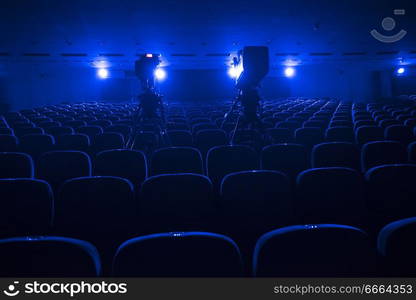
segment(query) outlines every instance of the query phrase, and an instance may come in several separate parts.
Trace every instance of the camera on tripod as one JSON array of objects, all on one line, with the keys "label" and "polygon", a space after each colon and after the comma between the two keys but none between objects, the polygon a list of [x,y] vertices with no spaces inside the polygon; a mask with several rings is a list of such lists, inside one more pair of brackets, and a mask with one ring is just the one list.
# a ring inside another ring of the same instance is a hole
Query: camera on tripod
[{"label": "camera on tripod", "polygon": [[261,108],[260,97],[258,91],[261,82],[267,74],[269,70],[269,51],[268,47],[262,46],[248,46],[243,48],[233,60],[233,64],[234,68],[242,70],[241,74],[236,78],[236,87],[238,90],[238,94],[229,113],[225,115],[224,124],[237,107],[240,105],[242,109],[238,118],[231,141],[232,145],[234,142],[235,134],[238,130],[245,129],[253,129],[261,131],[264,130],[260,118]]},{"label": "camera on tripod", "polygon": [[157,123],[160,128],[164,123],[164,110],[162,96],[156,91],[155,86],[156,72],[161,62],[160,55],[148,53],[141,55],[139,59],[135,61],[135,73],[140,82],[143,91],[138,97],[138,107],[136,117],[136,123],[139,127],[144,123]]}]

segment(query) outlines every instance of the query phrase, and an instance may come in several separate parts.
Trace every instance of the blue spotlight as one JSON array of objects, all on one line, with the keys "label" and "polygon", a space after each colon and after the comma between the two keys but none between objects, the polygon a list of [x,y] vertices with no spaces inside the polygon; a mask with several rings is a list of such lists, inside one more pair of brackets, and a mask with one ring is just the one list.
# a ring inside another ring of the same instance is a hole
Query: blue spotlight
[{"label": "blue spotlight", "polygon": [[284,75],[289,78],[292,77],[294,77],[296,72],[295,68],[291,67],[286,67],[284,71]]},{"label": "blue spotlight", "polygon": [[230,67],[228,71],[228,75],[232,78],[237,79],[241,74],[243,70],[242,67],[241,63],[240,65]]},{"label": "blue spotlight", "polygon": [[405,73],[406,69],[403,67],[399,67],[396,71],[398,75],[401,75]]},{"label": "blue spotlight", "polygon": [[98,68],[97,75],[98,77],[102,79],[104,79],[108,78],[109,74],[109,71],[107,69],[101,68],[99,70]]},{"label": "blue spotlight", "polygon": [[161,68],[157,68],[154,73],[155,77],[158,81],[161,81],[165,79],[167,75],[165,70]]}]

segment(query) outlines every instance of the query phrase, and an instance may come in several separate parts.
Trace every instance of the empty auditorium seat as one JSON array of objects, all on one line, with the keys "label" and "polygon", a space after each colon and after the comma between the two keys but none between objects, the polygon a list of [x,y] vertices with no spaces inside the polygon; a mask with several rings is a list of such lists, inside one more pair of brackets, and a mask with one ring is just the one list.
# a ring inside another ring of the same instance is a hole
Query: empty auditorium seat
[{"label": "empty auditorium seat", "polygon": [[0,179],[0,192],[1,198],[0,207],[0,236],[12,236],[36,234],[46,234],[50,228],[53,214],[53,197],[51,188],[47,182],[39,180],[24,178],[26,179]]},{"label": "empty auditorium seat", "polygon": [[413,131],[411,127],[409,127],[401,125],[394,125],[387,127],[384,132],[386,140],[392,140],[397,141],[405,145],[407,145],[411,142],[416,140],[416,138],[413,134]]},{"label": "empty auditorium seat", "polygon": [[[157,226],[172,226],[176,225],[181,226],[185,226],[187,222],[203,222],[202,218],[212,215],[214,205],[212,195],[212,185],[210,180],[205,176],[197,174],[168,174],[153,176],[145,180],[139,195],[140,209],[141,216],[153,220]],[[173,230],[171,227],[165,230]]]},{"label": "empty auditorium seat", "polygon": [[18,140],[15,136],[6,134],[0,134],[0,152],[16,152],[18,149]]},{"label": "empty auditorium seat", "polygon": [[169,147],[167,148],[162,148],[155,151],[152,155],[151,160],[151,164],[150,173],[152,176],[161,174],[178,173],[194,173],[203,174],[203,165],[202,158],[200,152],[196,148],[186,147]]},{"label": "empty auditorium seat", "polygon": [[284,143],[288,143],[293,142],[293,133],[291,130],[283,128],[272,128],[267,130],[267,135],[271,138],[271,142],[275,144]]},{"label": "empty auditorium seat", "polygon": [[364,126],[357,128],[355,132],[356,142],[361,145],[369,142],[376,141],[380,141],[384,140],[384,132],[383,128],[374,126]]},{"label": "empty auditorium seat", "polygon": [[398,164],[407,162],[407,152],[405,146],[404,146],[398,142],[392,141],[380,141],[378,142],[371,142],[363,145],[361,152],[361,165],[364,172],[373,167],[386,164]]},{"label": "empty auditorium seat", "polygon": [[275,145],[267,146],[262,150],[261,155],[261,168],[267,170],[273,170],[280,171],[292,177],[292,178],[296,177],[298,173],[308,168],[310,164],[309,165],[308,158],[306,149],[304,146],[296,144],[277,144]]},{"label": "empty auditorium seat", "polygon": [[199,130],[195,137],[195,145],[201,152],[203,156],[204,159],[206,155],[206,154],[211,147],[226,145],[228,142],[227,136],[225,131],[220,129],[207,129],[205,130]]},{"label": "empty auditorium seat", "polygon": [[311,148],[313,145],[321,143],[323,140],[323,133],[321,128],[303,127],[305,128],[300,128],[295,131],[295,143],[304,145],[306,147]]},{"label": "empty auditorium seat", "polygon": [[43,134],[45,133],[44,129],[37,127],[29,127],[25,128],[14,128],[14,132],[16,136],[20,137],[31,134]]},{"label": "empty auditorium seat", "polygon": [[301,218],[304,223],[341,222],[344,224],[357,224],[365,214],[365,203],[363,199],[364,193],[364,181],[361,175],[358,171],[351,169],[339,167],[334,167],[330,168],[318,168],[306,170],[298,175],[296,184],[297,194],[295,205],[296,213]]},{"label": "empty auditorium seat", "polygon": [[125,178],[129,180],[134,184],[138,185],[142,183],[147,176],[147,166],[145,154],[139,151],[123,149],[118,149],[114,150],[110,150],[99,152],[96,156],[94,163],[94,175],[99,176],[115,176]]},{"label": "empty auditorium seat", "polygon": [[414,142],[409,144],[407,149],[408,151],[408,158],[409,162],[414,163],[416,163],[416,142]]},{"label": "empty auditorium seat", "polygon": [[91,244],[87,242],[70,238],[49,236],[37,236],[35,237],[16,237],[5,239],[0,239],[0,276],[5,277],[93,277],[101,275],[101,266],[99,254],[95,247]]},{"label": "empty auditorium seat", "polygon": [[88,136],[84,134],[64,134],[56,137],[56,143],[55,148],[58,150],[68,150],[81,151],[85,152],[88,151],[90,144],[90,140]]},{"label": "empty auditorium seat", "polygon": [[93,152],[96,153],[106,150],[116,149],[120,149],[124,148],[124,140],[123,136],[119,133],[110,133],[106,132],[106,133],[96,135],[92,141],[91,147]]},{"label": "empty auditorium seat", "polygon": [[385,220],[391,221],[395,218],[410,217],[416,215],[416,191],[414,183],[414,179],[416,174],[416,165],[408,164],[398,164],[396,165],[382,165],[369,169],[365,175],[368,187],[367,205],[369,209],[375,216]]},{"label": "empty auditorium seat", "polygon": [[124,238],[133,229],[132,224],[137,210],[133,194],[133,186],[128,180],[117,177],[103,176],[101,177],[84,177],[67,180],[61,187],[56,204],[55,226],[57,231],[61,234],[85,238],[99,244],[103,241],[108,243],[117,238]]},{"label": "empty auditorium seat", "polygon": [[385,272],[383,275],[387,276],[408,277],[414,277],[416,274],[416,262],[414,254],[416,250],[414,239],[416,232],[416,217],[402,219],[391,223],[382,228],[378,236],[377,244],[378,252],[384,259]]},{"label": "empty auditorium seat", "polygon": [[41,155],[37,163],[36,173],[36,177],[44,180],[50,183],[53,188],[57,191],[58,187],[65,181],[72,178],[80,177],[91,176],[91,162],[89,157],[86,153],[79,151],[51,151],[53,152],[48,152]]},{"label": "empty auditorium seat", "polygon": [[84,134],[86,135],[92,140],[94,139],[96,135],[101,134],[103,133],[103,129],[99,126],[95,126],[91,125],[89,126],[82,126],[75,129],[76,132],[80,134]]},{"label": "empty auditorium seat", "polygon": [[176,147],[192,147],[193,145],[193,139],[192,135],[189,131],[185,130],[169,130],[167,134],[169,139],[170,145]]},{"label": "empty auditorium seat", "polygon": [[31,134],[23,136],[19,140],[19,151],[30,154],[35,160],[43,153],[53,150],[55,145],[55,141],[53,136],[44,134]]},{"label": "empty auditorium seat", "polygon": [[353,143],[355,142],[355,138],[353,129],[350,127],[332,127],[327,129],[325,134],[325,138],[327,142],[346,142]]},{"label": "empty auditorium seat", "polygon": [[144,151],[147,154],[149,154],[156,149],[159,145],[159,136],[156,135],[152,132],[148,132],[144,131],[139,133],[135,135],[133,142],[132,149]]},{"label": "empty auditorium seat", "polygon": [[63,127],[53,127],[45,128],[45,132],[55,137],[55,138],[60,135],[69,135],[74,133],[74,132],[73,128],[69,127],[65,127],[61,126]]},{"label": "empty auditorium seat", "polygon": [[0,178],[33,178],[34,174],[34,166],[33,161],[30,155],[24,153],[10,152],[0,152]]},{"label": "empty auditorium seat", "polygon": [[350,276],[366,276],[371,268],[371,253],[366,233],[357,228],[343,225],[325,224],[318,225],[298,225],[286,227],[272,231],[261,236],[256,245],[253,258],[253,272],[256,277],[331,277],[335,276],[339,277]]},{"label": "empty auditorium seat", "polygon": [[242,260],[239,248],[234,241],[225,236],[217,234],[204,232],[171,232],[144,236],[132,239],[127,241],[120,246],[114,259],[113,270],[113,276],[129,277],[236,277],[242,275]]},{"label": "empty auditorium seat", "polygon": [[275,171],[266,171],[245,171],[232,173],[224,177],[221,186],[221,197],[220,208],[223,214],[227,219],[231,217],[243,217],[246,223],[250,219],[256,222],[262,221],[265,217],[273,218],[275,223],[282,223],[289,221],[293,214],[292,205],[292,197],[290,180],[285,174]]},{"label": "empty auditorium seat", "polygon": [[83,126],[87,126],[87,123],[85,121],[77,120],[74,120],[70,121],[62,122],[62,126],[74,128],[75,129]]},{"label": "empty auditorium seat", "polygon": [[221,182],[225,175],[235,172],[258,169],[259,162],[258,161],[258,157],[255,151],[251,148],[247,146],[218,146],[212,148],[208,151],[206,160],[207,172],[208,175],[213,182],[215,188],[219,189]]},{"label": "empty auditorium seat", "polygon": [[0,125],[0,135],[14,135],[14,132],[12,128],[2,127]]},{"label": "empty auditorium seat", "polygon": [[360,153],[356,145],[351,143],[341,142],[331,142],[329,143],[324,143],[315,145],[312,151],[312,155],[311,160],[313,168],[330,167],[346,167],[358,170],[360,169]]},{"label": "empty auditorium seat", "polygon": [[118,124],[120,125],[112,125],[105,128],[104,129],[105,132],[113,132],[122,134],[125,140],[131,135],[132,131],[132,127],[126,125],[122,125]]}]

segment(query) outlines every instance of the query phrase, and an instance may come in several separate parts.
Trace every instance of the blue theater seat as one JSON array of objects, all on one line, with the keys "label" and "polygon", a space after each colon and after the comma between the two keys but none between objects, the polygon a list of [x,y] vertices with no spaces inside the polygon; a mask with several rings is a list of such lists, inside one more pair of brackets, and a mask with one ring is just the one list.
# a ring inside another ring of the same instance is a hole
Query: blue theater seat
[{"label": "blue theater seat", "polygon": [[70,150],[87,152],[89,150],[90,144],[90,140],[88,136],[84,134],[64,134],[56,137],[56,142],[55,146],[56,150]]},{"label": "blue theater seat", "polygon": [[120,149],[110,150],[99,152],[94,161],[94,176],[115,176],[124,178],[130,180],[134,184],[138,186],[146,179],[148,170],[147,165],[146,158],[143,152],[134,150]]},{"label": "blue theater seat", "polygon": [[18,140],[15,136],[7,134],[0,134],[0,152],[17,152],[18,150]]},{"label": "blue theater seat", "polygon": [[236,277],[242,275],[242,261],[240,251],[235,242],[226,236],[218,234],[203,232],[171,232],[138,237],[127,241],[120,246],[114,259],[113,268],[113,276],[122,277]]},{"label": "blue theater seat", "polygon": [[318,168],[306,170],[302,172],[298,175],[296,188],[297,194],[295,205],[296,213],[301,217],[303,222],[310,223],[314,223],[333,222],[337,221],[346,224],[357,224],[365,214],[364,187],[364,181],[361,175],[358,171],[351,169],[339,167],[334,167],[330,168]]},{"label": "blue theater seat", "polygon": [[70,238],[50,236],[36,236],[34,237],[27,236],[23,237],[16,237],[5,239],[0,239],[0,277],[95,277],[101,275],[101,265],[99,253],[93,245],[87,242]]},{"label": "blue theater seat", "polygon": [[384,259],[385,272],[383,275],[387,276],[410,277],[414,277],[416,274],[416,261],[415,257],[416,247],[414,240],[416,233],[416,217],[409,218],[395,221],[383,227],[378,236],[377,245],[378,252]]},{"label": "blue theater seat", "polygon": [[219,146],[211,148],[208,152],[206,160],[207,172],[215,187],[219,190],[222,179],[228,174],[235,172],[258,169],[258,157],[256,153],[251,147],[238,145],[236,146]]},{"label": "blue theater seat", "polygon": [[407,152],[405,146],[395,141],[379,141],[377,142],[372,142],[364,144],[361,151],[361,161],[362,171],[365,172],[371,168],[377,166],[387,164],[398,164],[407,162]]},{"label": "blue theater seat", "polygon": [[416,189],[414,183],[414,179],[416,175],[416,164],[398,164],[396,165],[382,165],[369,169],[365,175],[368,187],[368,196],[367,200],[370,211],[377,215],[383,220],[391,221],[398,218],[410,217],[416,215]]},{"label": "blue theater seat", "polygon": [[152,176],[154,175],[176,173],[192,173],[203,174],[203,165],[201,153],[196,148],[188,147],[169,147],[167,148],[162,148],[155,151],[152,155],[151,160],[151,164],[150,173]]},{"label": "blue theater seat", "polygon": [[317,225],[298,225],[286,227],[269,232],[260,237],[256,244],[253,256],[253,274],[257,277],[338,277],[363,276],[368,275],[372,268],[371,258],[371,250],[367,235],[364,231],[354,227],[342,225],[326,224],[321,224]]},{"label": "blue theater seat", "polygon": [[273,170],[280,171],[288,175],[294,179],[298,173],[308,168],[310,164],[308,160],[307,150],[303,145],[295,144],[276,144],[274,145],[266,146],[261,153],[261,168],[267,170]]},{"label": "blue theater seat", "polygon": [[0,208],[0,236],[11,236],[37,234],[44,234],[50,231],[53,214],[53,196],[52,191],[48,183],[43,180],[27,179],[0,179],[0,191],[1,199]]},{"label": "blue theater seat", "polygon": [[316,144],[312,150],[312,168],[331,167],[345,167],[360,170],[360,153],[356,145],[351,143],[341,142],[332,142],[328,143]]},{"label": "blue theater seat", "polygon": [[84,177],[67,180],[61,187],[56,204],[55,228],[59,233],[89,240],[90,239],[100,241],[104,236],[109,243],[112,239],[124,237],[134,228],[131,228],[137,211],[137,207],[134,199],[133,186],[128,180],[117,177],[103,176],[96,177]]},{"label": "blue theater seat", "polygon": [[91,161],[89,157],[85,152],[77,151],[53,151],[51,152],[47,152],[41,155],[37,163],[36,173],[36,177],[49,182],[55,191],[57,191],[60,185],[68,179],[80,177],[91,176]]}]

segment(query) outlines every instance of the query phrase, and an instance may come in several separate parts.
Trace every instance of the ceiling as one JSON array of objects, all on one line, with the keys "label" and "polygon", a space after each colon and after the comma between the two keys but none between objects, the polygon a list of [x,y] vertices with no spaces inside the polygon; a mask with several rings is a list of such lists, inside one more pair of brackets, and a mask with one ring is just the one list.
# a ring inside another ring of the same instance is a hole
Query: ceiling
[{"label": "ceiling", "polygon": [[[377,64],[414,63],[416,59],[416,8],[414,0],[408,1],[302,0],[283,1],[275,0],[222,0],[158,0],[141,1],[127,0],[80,0],[64,1],[1,0],[0,5],[0,61],[17,62],[63,62],[96,65],[97,61],[104,62],[115,68],[129,68],[139,53],[161,53],[165,64],[175,68],[220,68],[229,63],[233,54],[245,45],[269,45],[273,65],[285,64],[289,61],[296,64],[367,62]],[[395,43],[383,43],[374,39],[369,33],[373,28],[384,34],[394,34],[403,29],[409,33],[401,40]],[[386,17],[392,17],[396,22],[395,30],[388,32],[382,28],[381,21]],[[394,15],[393,9],[405,9],[405,15]]]}]

